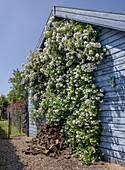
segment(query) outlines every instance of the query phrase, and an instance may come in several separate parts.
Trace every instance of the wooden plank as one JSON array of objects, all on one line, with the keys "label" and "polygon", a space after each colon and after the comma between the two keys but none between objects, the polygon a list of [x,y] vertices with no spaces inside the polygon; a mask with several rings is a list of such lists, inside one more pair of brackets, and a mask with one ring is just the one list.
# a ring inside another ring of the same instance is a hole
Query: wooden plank
[{"label": "wooden plank", "polygon": [[[125,140],[125,131],[119,131],[111,130],[109,131],[103,130],[103,132],[101,132],[101,135],[104,136],[109,136],[113,137],[124,138]],[[125,146],[124,145],[124,147],[125,147]]]},{"label": "wooden plank", "polygon": [[105,48],[109,49],[110,56],[111,55],[115,53],[119,52],[123,50],[125,50],[125,43],[121,44],[119,44],[119,45],[114,47],[111,45],[106,45],[103,47],[107,47]]},{"label": "wooden plank", "polygon": [[124,111],[120,111],[112,110],[114,111],[108,110],[110,111],[101,111],[99,114],[99,116],[111,117],[118,118],[125,118],[125,111],[123,110]]},{"label": "wooden plank", "polygon": [[111,150],[116,151],[120,152],[118,151],[125,153],[125,146],[121,145],[114,144],[106,142],[100,142],[100,148],[110,149]]},{"label": "wooden plank", "polygon": [[113,105],[117,104],[116,105],[124,104],[125,106],[125,97],[123,98],[117,98],[113,99],[115,98],[103,99],[103,103],[109,105],[115,104]]},{"label": "wooden plank", "polygon": [[[125,56],[120,56],[122,57],[115,60],[114,58],[114,60],[112,59],[104,59],[98,66],[98,70],[93,73],[97,76],[99,74],[101,74],[100,70],[102,69],[102,74],[104,74],[106,71],[106,75],[109,71],[109,73],[112,72],[124,69],[124,63],[123,65],[125,58]],[[111,65],[111,67],[108,67],[109,68],[107,71],[107,66],[109,66],[110,63]],[[119,62],[119,65],[114,65],[117,64],[118,64]],[[104,65],[104,69],[101,68],[103,68],[103,67]],[[111,61],[109,62],[108,60],[109,60]]]},{"label": "wooden plank", "polygon": [[37,130],[37,128],[36,124],[32,125],[31,120],[29,124],[30,126],[30,128],[36,128]]},{"label": "wooden plank", "polygon": [[[123,95],[121,91],[121,93],[116,92],[118,93],[112,92],[107,92],[107,95],[106,93],[103,99],[104,102],[104,100],[108,101],[106,100],[115,101],[121,100],[119,101],[124,100],[125,100],[125,95],[123,90]],[[116,103],[121,107],[125,106],[124,105],[124,102],[121,102],[121,104],[119,103],[120,104]],[[107,104],[104,103],[100,106],[105,105]],[[113,103],[112,101],[112,103],[111,106]],[[110,97],[110,95],[111,95],[111,96]],[[115,104],[114,103],[114,105],[115,105]]]},{"label": "wooden plank", "polygon": [[35,133],[37,133],[37,129],[33,128],[35,129],[31,128],[29,129],[29,133],[37,134]]},{"label": "wooden plank", "polygon": [[125,118],[121,118],[107,117],[104,116],[103,118],[102,116],[98,118],[100,119],[99,120],[104,123],[112,123],[121,124],[125,124]]},{"label": "wooden plank", "polygon": [[106,142],[114,144],[121,145],[125,146],[125,138],[120,138],[116,137],[104,136],[105,135],[101,136],[100,141],[102,142]]},{"label": "wooden plank", "polygon": [[[116,84],[116,85],[113,89],[112,87],[110,81],[109,84],[106,86],[106,84],[104,84],[105,86],[103,86],[104,93],[105,92],[110,92],[110,91],[114,92],[121,91],[125,91],[125,86],[124,82],[120,83],[121,84]],[[100,85],[100,84],[99,83],[99,85]]]},{"label": "wooden plank", "polygon": [[116,101],[121,100],[125,100],[125,97],[123,96],[118,96],[114,97],[110,96],[112,97],[106,97],[108,98],[104,97],[103,100],[111,100]]},{"label": "wooden plank", "polygon": [[[121,165],[121,166],[125,166],[125,161],[121,159],[115,158],[116,157],[109,156],[105,154],[104,156],[104,160],[109,162]],[[125,167],[123,167],[123,168],[124,168]]]},{"label": "wooden plank", "polygon": [[125,43],[125,37],[120,38],[119,40],[111,42],[108,44],[102,45],[102,47],[106,47],[105,46],[109,49],[116,47],[121,44]]},{"label": "wooden plank", "polygon": [[105,94],[104,98],[113,97],[111,98],[115,97],[113,98],[118,97],[120,98],[121,97],[125,97],[125,93],[123,91],[120,91],[116,92],[109,92],[105,93]]},{"label": "wooden plank", "polygon": [[[119,30],[116,34],[112,35],[111,35],[105,39],[105,35],[103,35],[102,35],[101,39],[102,37],[101,43],[102,47],[103,46],[112,42],[117,41],[123,37],[125,37],[125,33],[120,31]],[[104,39],[103,37],[104,36]],[[99,40],[100,42],[100,39]]]},{"label": "wooden plank", "polygon": [[124,152],[120,152],[106,149],[102,148],[99,149],[105,154],[116,158],[117,158],[125,160],[125,153]]},{"label": "wooden plank", "polygon": [[121,63],[117,65],[113,65],[112,63],[112,65],[108,67],[104,67],[104,69],[97,70],[95,73],[95,76],[98,76],[110,73],[114,72],[119,71],[125,70],[125,62],[122,62],[123,61],[125,60],[122,60]]},{"label": "wooden plank", "polygon": [[[99,78],[95,76],[95,72],[94,74],[95,78],[94,82],[98,85],[101,86],[105,86],[103,87],[107,86],[111,86],[110,79],[111,79],[110,76],[114,76],[115,80],[115,84],[117,85],[122,84],[124,85],[125,81],[125,77],[123,74],[122,76],[122,71],[119,72],[121,73],[114,72],[114,74],[112,73],[108,74],[108,76],[105,75],[105,77],[104,75],[102,79],[101,77],[103,76],[99,76]],[[112,89],[113,91],[113,88]]]},{"label": "wooden plank", "polygon": [[32,125],[31,122],[31,120],[29,124],[31,126],[29,128],[37,129],[37,126],[36,125]]},{"label": "wooden plank", "polygon": [[[116,86],[120,84],[122,84],[124,87],[125,81],[125,76],[122,76],[122,73],[119,77],[119,75],[115,75],[111,73],[112,74],[107,74],[109,75],[103,78],[105,79],[101,78],[101,76],[98,77],[100,78],[96,77],[95,78],[95,82],[94,80],[95,84],[96,84],[102,87],[103,87],[103,88],[105,91],[107,87],[108,88],[110,86],[111,86],[110,80],[110,76],[114,76],[115,78],[115,82]],[[116,88],[115,86],[114,90]],[[105,89],[104,88],[105,86]],[[113,88],[112,89],[113,91]]]},{"label": "wooden plank", "polygon": [[[122,111],[118,110],[102,110],[99,114],[99,119],[102,119],[102,121],[105,116],[106,118],[107,119],[116,120],[119,119],[117,120],[121,119],[125,119],[125,112],[123,109]],[[124,123],[122,124],[125,124],[123,121],[124,120],[120,120]],[[117,122],[118,124],[118,121]]]},{"label": "wooden plank", "polygon": [[[29,136],[31,137],[35,137],[38,131],[35,121],[34,124],[35,125],[32,125],[30,115],[31,115],[31,111],[30,111],[33,107],[30,100],[29,101],[28,109],[29,111]],[[30,97],[30,92],[29,95]]]},{"label": "wooden plank", "polygon": [[125,63],[125,55],[123,56],[122,56],[119,58],[113,60],[113,59],[109,61],[106,63],[107,62],[103,63],[102,61],[102,63],[98,65],[98,71],[101,70],[103,70],[107,68],[107,67],[111,67],[116,66],[120,64]]},{"label": "wooden plank", "polygon": [[123,51],[119,51],[111,55],[104,57],[103,59],[99,65],[104,64],[110,61],[110,60],[114,60],[122,57],[125,56],[125,48]]},{"label": "wooden plank", "polygon": [[36,134],[37,133],[37,129],[35,128],[31,128],[30,126],[29,130],[31,133],[35,133]]},{"label": "wooden plank", "polygon": [[36,134],[31,132],[29,132],[29,137],[36,137]]},{"label": "wooden plank", "polygon": [[108,98],[103,98],[103,101],[114,101],[112,102],[117,101],[124,101],[125,99],[125,97],[119,96],[118,96],[114,98],[112,96]]},{"label": "wooden plank", "polygon": [[[122,89],[119,88],[119,90],[115,90],[113,87],[112,91],[107,91],[109,90],[106,91],[105,89],[105,94],[103,99],[106,99],[111,97],[114,98],[112,97],[116,98],[114,97],[119,97],[120,100],[120,97],[123,97],[125,100],[124,96],[125,98],[125,94],[123,93],[125,93],[125,89],[120,88]],[[123,101],[121,104],[124,105]],[[113,104],[113,103],[112,102],[112,104]]]},{"label": "wooden plank", "polygon": [[87,23],[101,26],[111,28],[120,30],[124,31],[125,29],[125,22],[120,21],[116,20],[112,20],[103,18],[99,18],[92,16],[91,17],[89,16],[82,15],[78,13],[65,12],[57,11],[56,12],[56,17],[66,18],[65,17],[65,15],[67,19],[71,19],[77,21]]},{"label": "wooden plank", "polygon": [[125,22],[125,14],[118,13],[114,13],[110,12],[100,11],[85,9],[81,9],[68,7],[64,7],[56,6],[55,9],[55,14],[57,14],[57,11],[64,12],[64,13],[67,12],[77,14],[83,15],[92,16],[96,18],[97,16],[97,18],[100,17],[108,19],[117,20],[119,20]]},{"label": "wooden plank", "polygon": [[[100,35],[99,40],[100,41],[101,41],[110,37],[116,34],[116,33],[120,33],[119,32],[118,30],[109,30],[109,31],[102,35]],[[102,45],[102,42],[101,43]]]},{"label": "wooden plank", "polygon": [[33,129],[35,130],[31,130],[30,129],[29,134],[32,133],[32,134],[37,135],[37,130]]},{"label": "wooden plank", "polygon": [[[96,85],[101,86],[102,87],[104,91],[113,91],[124,90],[125,86],[124,82],[125,84],[125,77],[120,77],[116,78],[113,74],[109,74],[109,77],[105,77],[103,78],[105,79],[98,77],[101,79],[99,79],[96,77],[95,81],[94,81]],[[115,85],[117,85],[113,88],[111,87],[111,83],[110,80],[111,82],[110,78],[111,80],[110,76],[112,76],[113,75],[115,79]],[[102,80],[102,82],[100,81],[98,80]]]},{"label": "wooden plank", "polygon": [[125,72],[125,70],[117,71],[112,70],[111,72],[111,70],[106,72],[104,73],[106,74],[102,74],[98,75],[96,70],[95,74],[94,72],[95,78],[95,82],[108,81],[109,80],[110,82],[110,77],[113,76],[116,78],[114,79],[120,78],[118,79],[123,79],[124,82]]},{"label": "wooden plank", "polygon": [[101,33],[104,28],[105,27],[98,26],[97,27],[100,32]]},{"label": "wooden plank", "polygon": [[31,119],[29,122],[29,136],[34,137],[36,136],[38,130],[36,125],[34,124],[33,126],[31,123]]},{"label": "wooden plank", "polygon": [[112,130],[110,129],[115,130],[124,131],[125,129],[125,125],[121,124],[117,124],[103,123],[101,121],[101,124],[104,130]]},{"label": "wooden plank", "polygon": [[99,116],[112,117],[113,117],[116,118],[114,117],[119,118],[125,118],[125,111],[123,110],[124,111],[119,111],[113,110],[115,111],[108,110],[110,111],[101,111],[99,114]]},{"label": "wooden plank", "polygon": [[30,133],[37,134],[38,130],[37,128],[31,128],[30,126],[29,131]]},{"label": "wooden plank", "polygon": [[37,131],[37,128],[35,127],[31,127],[30,125],[29,130],[32,131]]},{"label": "wooden plank", "polygon": [[[122,91],[118,91],[120,92],[107,92],[104,97],[105,99],[109,98],[110,100],[110,96],[112,98],[117,98],[118,96],[120,100],[121,96],[123,98],[125,98],[125,93]],[[123,108],[123,105],[122,106]]]},{"label": "wooden plank", "polygon": [[[99,107],[104,111],[105,110],[110,110],[123,111],[125,110],[125,105],[107,105],[103,104]],[[125,97],[125,94],[124,95]]]},{"label": "wooden plank", "polygon": [[103,104],[106,105],[124,105],[125,107],[125,100],[114,100],[116,101],[109,99],[110,100],[104,99],[102,104],[100,104],[103,105]]},{"label": "wooden plank", "polygon": [[100,67],[101,68],[94,72],[94,73],[96,76],[99,75],[106,73],[109,73],[113,71],[116,72],[114,71],[119,71],[125,69],[125,56],[122,56],[124,57],[120,59],[120,58],[117,60],[109,62],[109,64],[108,64],[103,67],[103,65]]},{"label": "wooden plank", "polygon": [[100,36],[101,36],[106,33],[110,31],[112,31],[112,29],[108,28],[102,27],[102,29],[99,35]]}]

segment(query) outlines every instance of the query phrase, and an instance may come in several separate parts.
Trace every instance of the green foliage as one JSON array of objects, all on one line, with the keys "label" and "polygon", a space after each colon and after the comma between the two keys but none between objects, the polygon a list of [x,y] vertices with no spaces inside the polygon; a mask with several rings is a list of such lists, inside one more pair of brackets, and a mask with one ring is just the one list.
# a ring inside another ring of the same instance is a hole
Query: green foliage
[{"label": "green foliage", "polygon": [[24,84],[21,84],[22,80],[21,74],[24,72],[20,72],[17,68],[17,70],[13,70],[13,77],[10,77],[8,81],[8,83],[11,83],[12,85],[10,92],[8,94],[8,98],[10,105],[11,105],[17,102],[18,101],[25,100],[27,98],[28,94],[28,90],[26,89],[25,88]]},{"label": "green foliage", "polygon": [[[19,128],[19,124],[21,124],[21,126],[22,132],[26,132],[27,130],[27,118],[28,104],[28,100],[26,99],[27,100],[23,100],[19,101],[12,105],[8,107],[7,106],[7,110],[8,116],[10,112],[11,121],[11,124]],[[21,123],[20,121],[21,118]]]},{"label": "green foliage", "polygon": [[[0,134],[0,138],[8,138],[8,120],[3,120],[1,121],[0,119],[0,129],[1,133]],[[14,126],[11,126],[11,132],[10,137],[21,136],[26,136],[26,133],[23,133],[21,130],[21,133],[20,133],[18,128]]]},{"label": "green foliage", "polygon": [[46,28],[45,35],[46,40],[44,44],[45,46],[42,52],[38,49],[35,53],[30,53],[30,57],[25,65],[24,74],[24,81],[30,85],[31,89],[30,91],[31,95],[30,99],[34,107],[32,110],[32,120],[40,120],[45,114],[49,122],[53,122],[62,126],[61,134],[64,141],[69,147],[73,148],[74,156],[76,156],[81,160],[83,164],[90,164],[100,159],[100,154],[97,149],[99,144],[100,135],[101,131],[101,127],[98,120],[98,115],[100,110],[98,104],[103,102],[102,100],[104,93],[102,89],[98,86],[94,84],[94,76],[92,72],[97,69],[97,66],[106,54],[108,54],[106,49],[102,49],[101,44],[97,42],[98,38],[98,31],[94,30],[91,25],[84,27],[81,23],[81,25],[72,21],[58,21],[52,22],[52,19],[49,23],[51,27]]},{"label": "green foliage", "polygon": [[5,95],[1,95],[0,98],[0,113],[1,113],[0,117],[4,118],[5,116],[6,118],[6,109],[8,106],[8,101]]}]

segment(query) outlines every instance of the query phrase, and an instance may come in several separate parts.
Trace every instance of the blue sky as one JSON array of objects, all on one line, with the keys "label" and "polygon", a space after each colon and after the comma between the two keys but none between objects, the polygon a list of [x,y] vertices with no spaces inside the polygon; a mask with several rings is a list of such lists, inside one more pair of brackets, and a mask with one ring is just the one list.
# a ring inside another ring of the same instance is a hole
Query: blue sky
[{"label": "blue sky", "polygon": [[8,82],[9,77],[12,77],[13,69],[16,69],[23,70],[22,65],[26,60],[26,58],[28,55],[28,51],[29,49],[34,50],[37,43],[39,39],[41,33],[44,27],[48,17],[54,5],[61,6],[65,6],[79,8],[87,9],[100,10],[114,12],[118,12],[125,13],[125,0],[0,0],[0,95],[2,94],[6,95],[8,94],[10,89],[10,85]]}]

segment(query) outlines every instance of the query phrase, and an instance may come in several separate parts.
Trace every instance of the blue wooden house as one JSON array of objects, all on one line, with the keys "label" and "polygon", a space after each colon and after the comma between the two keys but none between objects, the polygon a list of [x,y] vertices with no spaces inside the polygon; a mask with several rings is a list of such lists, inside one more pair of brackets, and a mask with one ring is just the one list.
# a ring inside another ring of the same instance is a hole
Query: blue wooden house
[{"label": "blue wooden house", "polygon": [[[68,7],[54,6],[50,16],[55,15],[53,16],[58,17],[61,19],[65,18],[74,20],[80,22],[84,24],[89,24],[97,26],[100,30],[100,42],[102,46],[108,48],[110,55],[103,59],[101,63],[98,65],[98,69],[95,73],[95,83],[102,87],[105,92],[104,102],[100,106],[102,110],[100,114],[99,118],[103,127],[103,131],[101,135],[100,149],[104,155],[105,160],[125,166],[125,14],[121,13],[108,12],[91,10],[81,9],[70,8]],[[31,120],[29,123],[29,136],[35,136],[39,130],[38,125],[31,125]],[[36,48],[43,48],[44,38],[44,34],[42,33],[38,42]],[[111,83],[111,78],[115,78],[115,86],[113,89]],[[29,100],[29,109],[32,107]]]}]

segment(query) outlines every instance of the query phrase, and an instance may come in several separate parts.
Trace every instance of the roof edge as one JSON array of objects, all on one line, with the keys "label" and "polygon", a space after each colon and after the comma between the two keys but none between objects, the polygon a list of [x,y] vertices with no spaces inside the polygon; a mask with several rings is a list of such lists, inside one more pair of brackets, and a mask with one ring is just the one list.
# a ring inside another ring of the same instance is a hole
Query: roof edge
[{"label": "roof edge", "polygon": [[72,7],[60,6],[52,6],[55,7],[60,7],[67,8],[80,10],[89,11],[98,12],[109,13],[114,14],[125,15],[125,13],[116,12],[106,11],[97,10],[89,9],[76,8]]},{"label": "roof edge", "polygon": [[[77,21],[94,25],[99,25],[97,26],[105,27],[117,30],[124,31],[125,33],[125,13],[112,12],[102,11],[87,9],[75,8],[71,7],[59,6],[53,6],[52,10],[51,11],[49,16],[45,25],[47,25],[49,18],[52,16],[63,18],[65,18],[65,15],[67,15],[67,19],[72,19],[76,21]],[[45,39],[44,36],[45,26],[44,28],[37,44],[35,50],[36,52],[36,49],[41,47]],[[117,17],[118,14],[119,16],[120,14],[121,18]],[[99,15],[99,17],[97,13],[101,14]],[[81,11],[81,13],[77,12],[80,11]],[[60,8],[61,10],[58,9]],[[67,10],[68,8],[68,12]],[[107,16],[109,17],[106,17]]]}]

